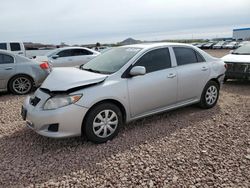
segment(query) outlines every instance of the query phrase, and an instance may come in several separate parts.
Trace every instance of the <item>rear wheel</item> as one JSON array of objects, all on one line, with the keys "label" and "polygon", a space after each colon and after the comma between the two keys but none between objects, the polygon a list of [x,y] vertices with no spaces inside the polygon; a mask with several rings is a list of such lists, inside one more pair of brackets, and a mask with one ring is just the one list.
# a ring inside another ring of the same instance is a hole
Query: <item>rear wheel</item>
[{"label": "rear wheel", "polygon": [[201,108],[207,109],[211,108],[216,105],[217,101],[219,97],[219,86],[217,82],[213,81],[209,81],[206,85],[202,93],[201,99],[199,104]]},{"label": "rear wheel", "polygon": [[94,107],[91,110],[88,114],[84,123],[83,128],[83,134],[86,136],[87,140],[91,141],[95,143],[103,143],[114,138],[117,135],[122,124],[122,114],[119,108],[115,105],[111,103],[103,103]]},{"label": "rear wheel", "polygon": [[32,90],[33,86],[33,82],[32,79],[25,75],[19,75],[14,77],[10,80],[9,85],[9,87],[10,91],[14,94],[23,95],[28,93]]}]

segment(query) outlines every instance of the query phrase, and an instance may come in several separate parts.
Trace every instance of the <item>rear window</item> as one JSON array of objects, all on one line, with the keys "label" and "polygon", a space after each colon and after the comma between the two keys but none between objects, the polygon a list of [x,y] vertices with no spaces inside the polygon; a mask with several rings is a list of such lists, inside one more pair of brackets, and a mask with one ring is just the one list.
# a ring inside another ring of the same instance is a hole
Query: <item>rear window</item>
[{"label": "rear window", "polygon": [[12,51],[21,51],[21,48],[19,43],[10,43],[11,52]]},{"label": "rear window", "polygon": [[3,54],[0,54],[0,64],[7,64],[14,63],[14,58],[11,56]]},{"label": "rear window", "polygon": [[7,50],[7,44],[5,43],[0,43],[0,49],[5,50]]}]

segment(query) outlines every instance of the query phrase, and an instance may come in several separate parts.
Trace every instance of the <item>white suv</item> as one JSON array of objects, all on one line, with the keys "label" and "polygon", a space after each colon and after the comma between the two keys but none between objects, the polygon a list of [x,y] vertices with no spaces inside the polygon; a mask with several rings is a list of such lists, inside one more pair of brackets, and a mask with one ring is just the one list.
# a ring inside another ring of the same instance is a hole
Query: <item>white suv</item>
[{"label": "white suv", "polygon": [[26,56],[26,52],[24,44],[21,42],[0,42],[0,50],[6,50],[10,51],[15,54],[17,55]]}]

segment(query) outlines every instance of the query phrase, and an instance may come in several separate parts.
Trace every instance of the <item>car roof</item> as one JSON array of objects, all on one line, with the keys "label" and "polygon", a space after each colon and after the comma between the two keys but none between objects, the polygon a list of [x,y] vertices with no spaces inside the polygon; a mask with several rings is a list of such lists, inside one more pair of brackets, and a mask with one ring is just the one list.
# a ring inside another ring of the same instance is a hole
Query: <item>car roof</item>
[{"label": "car roof", "polygon": [[65,49],[63,50],[68,49],[89,49],[85,47],[69,46],[71,47],[66,47],[56,48],[59,49]]},{"label": "car roof", "polygon": [[167,46],[165,47],[170,46],[185,46],[192,47],[194,46],[190,44],[180,43],[164,42],[164,43],[162,42],[160,43],[145,43],[137,44],[122,46],[123,47],[130,47],[139,48],[148,49],[158,47]]}]

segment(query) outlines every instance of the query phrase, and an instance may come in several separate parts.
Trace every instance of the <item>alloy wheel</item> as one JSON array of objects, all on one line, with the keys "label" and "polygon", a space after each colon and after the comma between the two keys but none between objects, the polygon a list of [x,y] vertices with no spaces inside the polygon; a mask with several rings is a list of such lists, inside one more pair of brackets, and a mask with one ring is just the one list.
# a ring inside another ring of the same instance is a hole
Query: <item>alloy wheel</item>
[{"label": "alloy wheel", "polygon": [[94,119],[93,124],[93,131],[95,135],[101,138],[106,138],[113,134],[117,128],[118,124],[118,117],[116,113],[114,111],[110,110],[104,110],[99,113],[98,113]]},{"label": "alloy wheel", "polygon": [[213,105],[216,101],[218,96],[218,92],[217,88],[213,85],[211,86],[207,89],[205,97],[206,101],[207,104],[209,105]]},{"label": "alloy wheel", "polygon": [[16,78],[13,82],[13,89],[16,93],[21,94],[25,94],[32,88],[32,84],[30,80],[28,78],[24,77],[20,77]]}]

